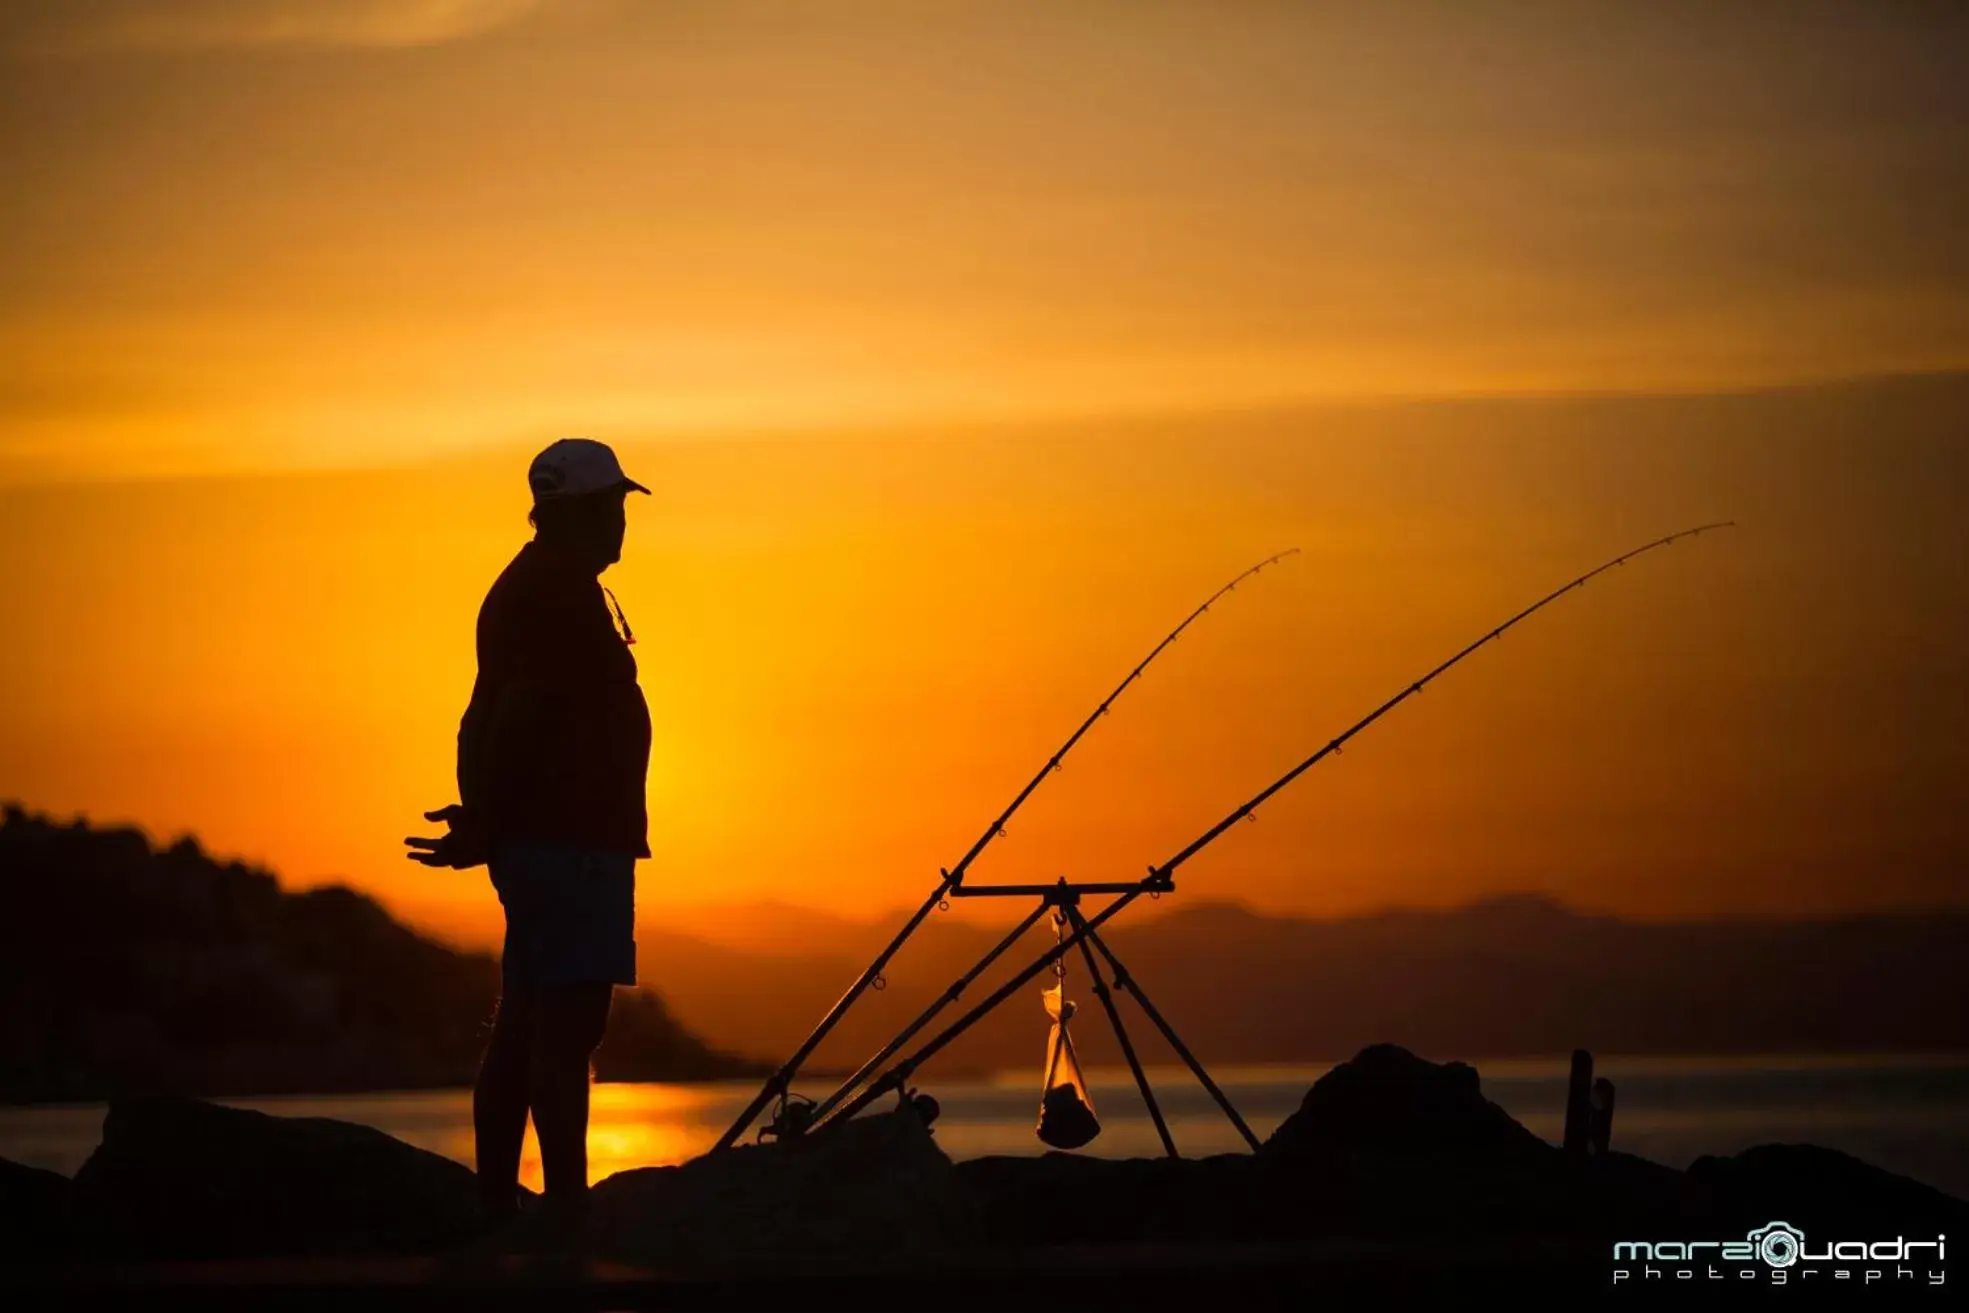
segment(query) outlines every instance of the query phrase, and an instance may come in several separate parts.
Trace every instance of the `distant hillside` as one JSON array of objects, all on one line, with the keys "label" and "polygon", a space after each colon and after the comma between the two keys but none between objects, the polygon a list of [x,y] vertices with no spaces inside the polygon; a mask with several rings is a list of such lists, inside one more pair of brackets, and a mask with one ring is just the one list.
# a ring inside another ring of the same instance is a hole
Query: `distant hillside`
[{"label": "distant hillside", "polygon": [[[58,824],[9,805],[0,828],[0,1101],[79,1100],[150,1090],[216,1095],[427,1087],[470,1083],[498,991],[498,965],[491,956],[460,954],[420,936],[361,894],[339,887],[284,894],[270,873],[208,856],[189,838],[158,850],[137,830]],[[748,1073],[756,1066],[713,1050],[673,1019],[659,995],[641,990],[621,995],[596,1069],[603,1079],[696,1079]]]},{"label": "distant hillside", "polygon": [[[1404,911],[1320,921],[1269,916],[1235,906],[1203,903],[1115,921],[1108,941],[1200,1056],[1220,1063],[1337,1060],[1390,1035],[1421,1051],[1480,1057],[1558,1054],[1579,1046],[1619,1053],[1750,1053],[1969,1050],[1969,913],[1953,912],[1798,920],[1739,918],[1663,924],[1581,913],[1541,897],[1515,895],[1447,911]],[[865,925],[831,936],[822,920],[803,955],[762,956],[666,933],[653,923],[639,929],[645,970],[689,1025],[749,1052],[783,1056],[855,976],[887,934]],[[1003,931],[934,916],[887,971],[888,988],[859,1004],[819,1055],[828,1065],[855,1065],[939,994]],[[1042,978],[948,1051],[946,1068],[1036,1067],[1043,1049]],[[1094,1063],[1119,1063],[1077,957],[1070,962],[1069,993],[1084,1003],[1079,1048]],[[1039,929],[964,996],[972,1002],[1050,943],[1050,930]],[[1172,1060],[1142,1020],[1134,1033],[1153,1061]]]}]

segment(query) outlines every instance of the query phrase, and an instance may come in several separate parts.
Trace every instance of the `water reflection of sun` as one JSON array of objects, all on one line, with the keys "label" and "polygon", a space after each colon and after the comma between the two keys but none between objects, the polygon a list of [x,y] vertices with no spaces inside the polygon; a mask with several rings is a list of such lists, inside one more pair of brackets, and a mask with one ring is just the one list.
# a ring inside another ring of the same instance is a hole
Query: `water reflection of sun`
[{"label": "water reflection of sun", "polygon": [[[592,1087],[588,1148],[588,1175],[591,1183],[631,1168],[675,1165],[709,1151],[723,1127],[719,1120],[703,1114],[717,1099],[711,1090],[676,1085],[609,1083]],[[521,1167],[521,1183],[537,1192],[543,1185],[537,1142],[530,1126]]]}]

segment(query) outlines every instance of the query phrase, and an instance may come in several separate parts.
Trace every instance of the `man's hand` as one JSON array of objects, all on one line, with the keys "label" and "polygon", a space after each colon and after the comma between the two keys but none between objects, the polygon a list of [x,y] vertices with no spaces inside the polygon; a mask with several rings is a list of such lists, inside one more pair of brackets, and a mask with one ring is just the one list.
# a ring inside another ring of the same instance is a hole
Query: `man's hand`
[{"label": "man's hand", "polygon": [[459,803],[424,813],[425,820],[445,822],[449,832],[438,838],[408,837],[404,841],[411,850],[405,854],[408,858],[428,866],[466,869],[487,862],[486,843],[482,828],[471,814]]}]

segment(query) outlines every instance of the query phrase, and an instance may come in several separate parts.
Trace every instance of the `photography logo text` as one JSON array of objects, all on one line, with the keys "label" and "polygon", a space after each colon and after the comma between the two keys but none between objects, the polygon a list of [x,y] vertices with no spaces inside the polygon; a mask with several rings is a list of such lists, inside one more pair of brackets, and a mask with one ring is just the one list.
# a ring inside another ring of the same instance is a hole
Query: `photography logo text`
[{"label": "photography logo text", "polygon": [[1860,1285],[1915,1284],[1945,1285],[1945,1235],[1926,1240],[1901,1236],[1869,1241],[1849,1239],[1811,1243],[1800,1229],[1779,1220],[1751,1230],[1741,1241],[1620,1241],[1613,1244],[1613,1282],[1682,1281],[1753,1282],[1766,1285],[1851,1283]]}]

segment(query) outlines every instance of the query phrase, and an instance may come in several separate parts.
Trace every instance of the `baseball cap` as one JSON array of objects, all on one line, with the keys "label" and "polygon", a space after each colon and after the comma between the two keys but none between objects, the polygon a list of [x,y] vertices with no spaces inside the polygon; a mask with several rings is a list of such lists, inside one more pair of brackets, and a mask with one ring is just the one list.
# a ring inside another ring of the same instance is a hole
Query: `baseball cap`
[{"label": "baseball cap", "polygon": [[626,477],[613,450],[603,442],[580,438],[564,438],[554,442],[535,457],[529,469],[528,481],[536,502],[569,498],[615,489],[649,493],[650,489]]}]

